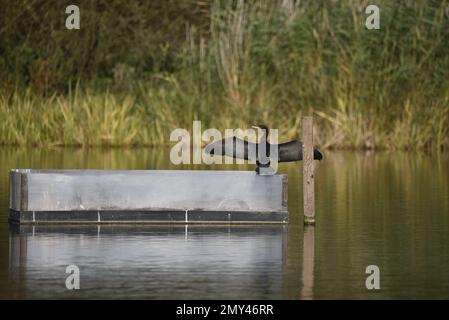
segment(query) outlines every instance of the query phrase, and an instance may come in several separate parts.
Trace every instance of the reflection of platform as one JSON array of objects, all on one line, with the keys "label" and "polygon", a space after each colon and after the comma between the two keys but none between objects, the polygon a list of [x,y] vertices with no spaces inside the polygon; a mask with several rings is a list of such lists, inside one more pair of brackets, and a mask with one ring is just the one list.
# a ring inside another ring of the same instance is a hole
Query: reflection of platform
[{"label": "reflection of platform", "polygon": [[[281,298],[283,268],[286,262],[287,225],[231,226],[162,225],[153,226],[97,225],[82,226],[78,225],[65,226],[59,225],[26,225],[10,224],[10,261],[11,291],[21,290],[25,298],[134,298],[157,299],[260,298]],[[65,289],[66,267],[73,264],[80,268],[81,290],[73,291]]]},{"label": "reflection of platform", "polygon": [[130,223],[134,222],[163,223],[237,223],[286,222],[288,217],[287,206],[287,181],[285,175],[261,176],[249,171],[206,171],[168,170],[37,170],[21,169],[11,171],[10,206],[10,220],[26,223],[56,223],[60,222],[89,223]]}]

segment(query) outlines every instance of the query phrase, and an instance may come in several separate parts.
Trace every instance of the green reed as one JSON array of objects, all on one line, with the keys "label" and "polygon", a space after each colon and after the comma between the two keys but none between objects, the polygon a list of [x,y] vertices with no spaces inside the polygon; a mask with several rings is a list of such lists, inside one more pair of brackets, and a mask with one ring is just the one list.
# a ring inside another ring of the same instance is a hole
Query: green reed
[{"label": "green reed", "polygon": [[300,137],[300,119],[303,114],[315,115],[315,142],[323,148],[441,149],[449,146],[449,1],[376,1],[381,9],[381,30],[367,30],[364,24],[366,16],[364,10],[370,1],[342,1],[302,1],[298,4],[287,1],[236,1],[231,4],[226,1],[207,1],[208,28],[204,29],[192,24],[185,28],[185,40],[179,40],[172,56],[170,68],[157,67],[143,76],[130,61],[117,64],[113,75],[105,80],[79,75],[78,85],[64,85],[74,90],[48,90],[38,93],[29,85],[18,85],[14,88],[0,90],[0,144],[106,146],[169,145],[169,133],[177,127],[190,128],[193,120],[201,120],[204,128],[246,128],[254,124],[264,123],[279,130],[281,141]]}]

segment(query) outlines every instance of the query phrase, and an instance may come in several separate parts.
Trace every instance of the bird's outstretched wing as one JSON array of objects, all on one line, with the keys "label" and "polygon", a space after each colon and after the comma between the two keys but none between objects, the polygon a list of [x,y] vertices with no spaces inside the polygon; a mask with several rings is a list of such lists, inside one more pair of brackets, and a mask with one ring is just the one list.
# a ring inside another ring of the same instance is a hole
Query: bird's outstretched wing
[{"label": "bird's outstretched wing", "polygon": [[246,141],[241,139],[234,136],[213,142],[209,144],[205,147],[205,152],[212,155],[225,155],[230,157],[248,160],[256,160],[257,156],[257,144]]},{"label": "bird's outstretched wing", "polygon": [[302,159],[302,143],[296,140],[288,142],[279,144],[279,150],[278,148],[279,156],[279,162],[301,161]]},{"label": "bird's outstretched wing", "polygon": [[[294,140],[289,142],[279,144],[278,146],[279,158],[279,162],[302,161],[303,159],[303,143],[300,141]],[[318,149],[314,147],[313,152],[313,156],[314,160],[322,160],[323,156]]]}]

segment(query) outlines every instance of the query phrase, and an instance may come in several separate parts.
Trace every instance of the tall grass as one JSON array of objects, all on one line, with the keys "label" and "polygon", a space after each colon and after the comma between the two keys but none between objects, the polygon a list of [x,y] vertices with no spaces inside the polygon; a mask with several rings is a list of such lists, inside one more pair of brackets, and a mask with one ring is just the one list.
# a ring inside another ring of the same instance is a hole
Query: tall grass
[{"label": "tall grass", "polygon": [[109,93],[100,94],[90,93],[85,94],[81,97],[77,92],[68,96],[54,96],[47,98],[40,98],[28,92],[19,94],[15,92],[11,97],[0,96],[0,134],[3,144],[60,145],[87,146],[95,146],[106,145],[111,146],[136,144],[142,142],[139,135],[139,131],[142,127],[142,119],[132,115],[134,104],[133,98],[129,96],[119,98]]},{"label": "tall grass", "polygon": [[30,89],[0,90],[0,144],[64,145],[167,145],[170,131],[178,127],[190,128],[193,120],[202,120],[203,127],[244,128],[261,122],[279,130],[281,140],[299,138],[301,115],[314,114],[316,120],[315,135],[317,144],[324,148],[440,149],[449,147],[449,1],[376,1],[381,10],[381,30],[367,30],[364,25],[366,16],[363,9],[373,1],[237,1],[208,1],[209,29],[205,30],[194,25],[187,25],[185,40],[179,43],[170,68],[156,68],[144,77],[126,71],[133,70],[127,63],[122,69],[116,67],[108,89],[98,89],[94,81],[80,77],[78,89],[66,92],[55,91],[40,95]]}]

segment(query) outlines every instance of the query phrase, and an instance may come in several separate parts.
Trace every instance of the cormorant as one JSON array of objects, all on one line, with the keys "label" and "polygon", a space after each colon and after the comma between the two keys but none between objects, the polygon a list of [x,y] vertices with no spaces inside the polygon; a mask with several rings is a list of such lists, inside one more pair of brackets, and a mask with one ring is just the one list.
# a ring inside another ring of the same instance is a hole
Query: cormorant
[{"label": "cormorant", "polygon": [[[254,143],[235,137],[235,136],[216,141],[206,146],[205,152],[212,155],[224,155],[236,158],[256,161],[256,172],[260,174],[262,168],[270,168],[270,150],[276,150],[278,162],[282,162],[301,161],[303,158],[303,146],[302,142],[295,140],[288,142],[275,145],[276,144],[270,144],[268,140],[269,128],[265,125],[252,126],[261,129],[263,133],[259,143]],[[318,149],[314,148],[314,160],[321,160],[323,157],[321,153]],[[226,150],[226,144],[232,145],[232,149]]]}]

